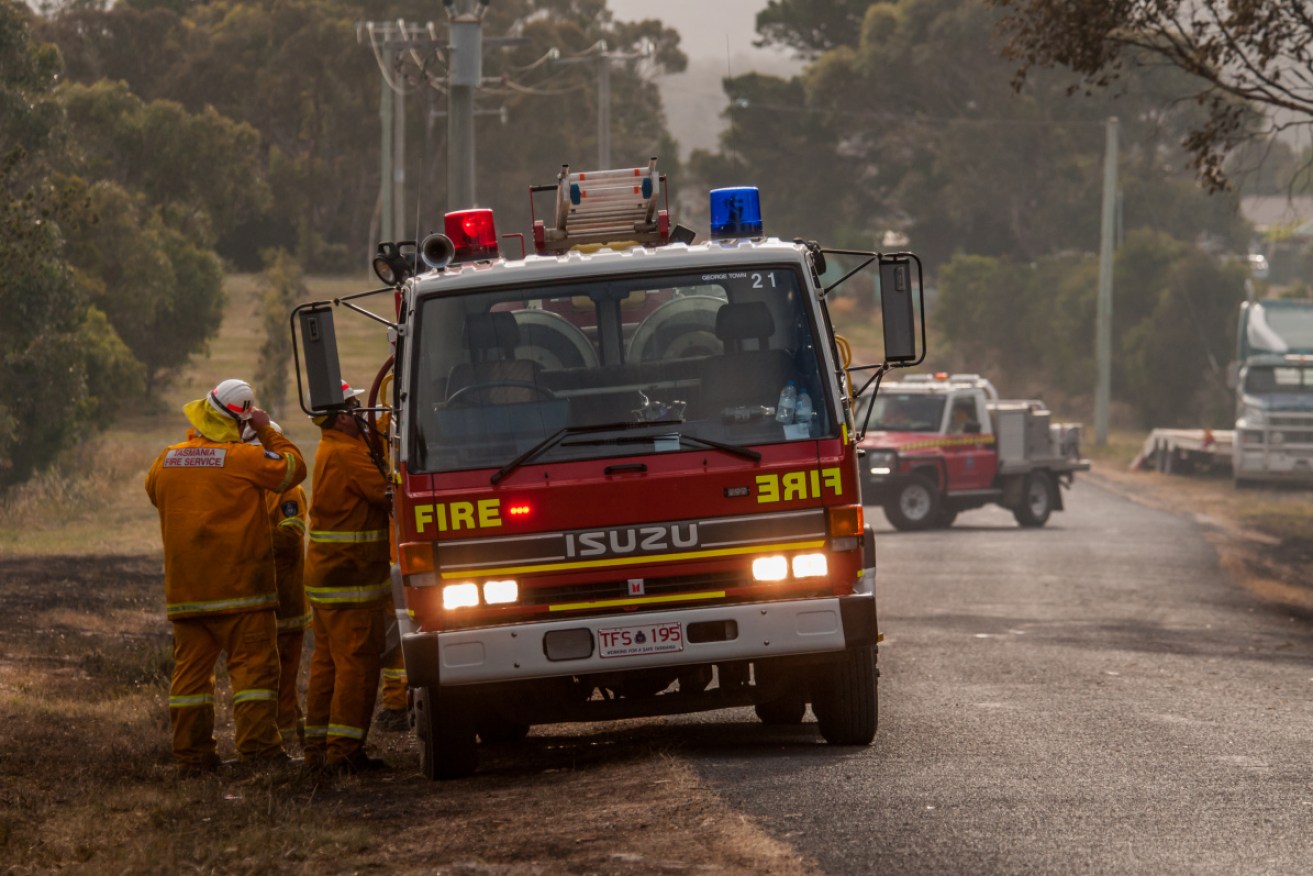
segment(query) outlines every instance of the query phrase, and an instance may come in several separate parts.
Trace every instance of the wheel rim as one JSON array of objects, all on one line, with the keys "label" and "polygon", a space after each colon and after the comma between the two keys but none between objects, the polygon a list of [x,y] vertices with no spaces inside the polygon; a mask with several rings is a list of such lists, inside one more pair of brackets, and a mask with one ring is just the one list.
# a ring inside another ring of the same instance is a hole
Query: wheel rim
[{"label": "wheel rim", "polygon": [[899,504],[903,515],[909,519],[918,521],[925,519],[929,512],[931,505],[930,494],[921,486],[910,486],[901,493]]},{"label": "wheel rim", "polygon": [[1028,495],[1028,504],[1031,512],[1034,516],[1039,517],[1043,516],[1047,512],[1049,499],[1047,487],[1044,483],[1037,481],[1031,484]]}]

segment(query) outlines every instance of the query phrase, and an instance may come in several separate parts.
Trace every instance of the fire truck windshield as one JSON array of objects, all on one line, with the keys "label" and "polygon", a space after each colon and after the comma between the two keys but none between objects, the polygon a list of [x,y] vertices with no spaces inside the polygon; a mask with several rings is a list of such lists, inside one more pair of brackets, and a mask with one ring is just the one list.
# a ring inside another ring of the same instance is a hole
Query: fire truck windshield
[{"label": "fire truck windshield", "polygon": [[[412,471],[447,471],[503,467],[527,453],[537,462],[581,459],[796,441],[836,434],[837,425],[816,353],[819,332],[793,268],[754,267],[750,270],[589,279],[534,288],[497,286],[459,294],[442,292],[419,299],[411,362],[409,461]],[[789,380],[807,399],[793,415],[776,416],[781,393]],[[561,432],[589,432],[589,440],[549,440]],[[605,440],[611,427],[626,440]]]},{"label": "fire truck windshield", "polygon": [[875,398],[871,420],[868,428],[873,431],[934,432],[940,429],[946,400],[945,396],[891,392],[881,394]]}]

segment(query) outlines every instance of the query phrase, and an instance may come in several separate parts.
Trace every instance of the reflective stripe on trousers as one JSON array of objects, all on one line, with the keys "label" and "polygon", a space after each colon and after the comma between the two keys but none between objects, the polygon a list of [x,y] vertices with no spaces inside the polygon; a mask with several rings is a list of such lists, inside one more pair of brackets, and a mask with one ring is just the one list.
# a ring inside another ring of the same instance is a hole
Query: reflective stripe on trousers
[{"label": "reflective stripe on trousers", "polygon": [[317,543],[373,543],[386,541],[388,537],[387,530],[374,530],[370,531],[310,531],[310,541]]},{"label": "reflective stripe on trousers", "polygon": [[335,587],[312,587],[306,588],[307,595],[312,603],[319,604],[327,604],[366,603],[380,600],[390,593],[391,587],[390,582],[369,587],[357,588]]}]

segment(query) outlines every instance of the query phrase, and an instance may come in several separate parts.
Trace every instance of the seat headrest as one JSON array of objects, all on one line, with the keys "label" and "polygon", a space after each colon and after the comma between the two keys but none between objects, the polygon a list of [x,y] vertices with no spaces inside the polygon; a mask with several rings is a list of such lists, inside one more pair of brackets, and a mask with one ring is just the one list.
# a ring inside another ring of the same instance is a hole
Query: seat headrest
[{"label": "seat headrest", "polygon": [[464,333],[466,347],[475,352],[501,351],[509,359],[520,340],[518,326],[512,313],[501,311],[468,315],[465,320]]},{"label": "seat headrest", "polygon": [[727,303],[716,311],[715,336],[723,342],[740,341],[747,339],[760,339],[764,349],[766,339],[774,333],[774,324],[770,311],[764,302]]}]

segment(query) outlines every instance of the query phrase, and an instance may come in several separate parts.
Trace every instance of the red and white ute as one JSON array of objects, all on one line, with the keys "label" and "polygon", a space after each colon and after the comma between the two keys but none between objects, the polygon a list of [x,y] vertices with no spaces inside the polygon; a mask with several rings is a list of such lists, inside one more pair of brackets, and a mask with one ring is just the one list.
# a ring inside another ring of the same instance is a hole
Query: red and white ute
[{"label": "red and white ute", "polygon": [[1078,424],[1053,424],[1046,406],[1038,400],[1000,400],[991,382],[975,374],[914,375],[882,386],[872,408],[869,397],[862,397],[857,423],[866,432],[859,443],[864,504],[881,506],[893,527],[904,531],[950,526],[959,512],[995,503],[1009,509],[1022,527],[1044,526],[1052,511],[1064,509],[1059,485],[1071,483],[1075,472],[1089,470],[1089,463],[1080,459]]}]

